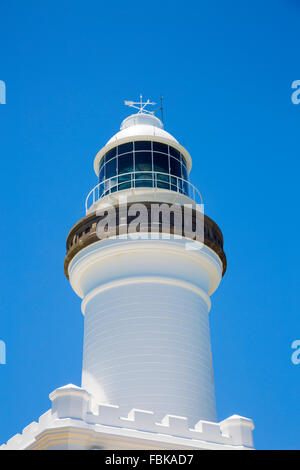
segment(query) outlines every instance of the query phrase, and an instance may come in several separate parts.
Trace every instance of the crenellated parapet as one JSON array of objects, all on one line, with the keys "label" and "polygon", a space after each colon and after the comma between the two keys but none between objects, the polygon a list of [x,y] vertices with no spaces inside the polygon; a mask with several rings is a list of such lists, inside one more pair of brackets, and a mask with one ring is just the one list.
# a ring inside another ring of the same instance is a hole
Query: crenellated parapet
[{"label": "crenellated parapet", "polygon": [[76,449],[125,449],[133,440],[135,449],[216,449],[220,448],[230,450],[253,449],[252,431],[254,427],[252,420],[236,415],[230,417],[218,423],[201,420],[193,427],[189,427],[188,418],[168,414],[161,421],[157,420],[154,412],[145,410],[133,409],[125,416],[121,415],[119,406],[95,403],[92,397],[86,390],[71,384],[54,390],[50,395],[53,407],[41,416],[38,422],[34,422],[27,426],[21,433],[14,436],[6,444],[1,446],[0,450],[28,449],[28,450],[69,448]]}]

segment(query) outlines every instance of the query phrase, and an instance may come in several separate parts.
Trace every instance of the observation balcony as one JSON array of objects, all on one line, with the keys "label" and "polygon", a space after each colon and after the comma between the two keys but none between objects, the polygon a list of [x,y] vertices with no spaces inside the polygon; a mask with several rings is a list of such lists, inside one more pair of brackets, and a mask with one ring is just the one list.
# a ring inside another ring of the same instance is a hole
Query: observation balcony
[{"label": "observation balcony", "polygon": [[196,204],[203,204],[202,196],[197,188],[190,182],[182,178],[167,173],[150,171],[133,171],[135,172],[124,173],[118,176],[114,176],[98,183],[89,193],[85,203],[86,213],[88,213],[95,203],[101,199],[113,193],[125,190],[139,188],[151,188],[155,191],[160,190],[164,190],[171,191],[189,198]]}]

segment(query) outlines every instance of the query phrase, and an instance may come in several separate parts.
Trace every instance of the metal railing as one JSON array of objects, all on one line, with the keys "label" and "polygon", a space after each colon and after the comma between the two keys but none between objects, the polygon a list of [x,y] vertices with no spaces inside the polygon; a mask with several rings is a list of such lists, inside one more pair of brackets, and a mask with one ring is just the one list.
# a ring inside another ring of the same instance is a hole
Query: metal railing
[{"label": "metal railing", "polygon": [[86,199],[85,207],[87,212],[95,202],[104,197],[115,192],[127,189],[142,188],[148,187],[158,189],[165,189],[176,192],[180,194],[185,195],[192,199],[196,204],[203,204],[202,196],[197,188],[187,180],[167,173],[147,171],[136,171],[134,172],[126,173],[109,178],[97,184],[89,193]]}]

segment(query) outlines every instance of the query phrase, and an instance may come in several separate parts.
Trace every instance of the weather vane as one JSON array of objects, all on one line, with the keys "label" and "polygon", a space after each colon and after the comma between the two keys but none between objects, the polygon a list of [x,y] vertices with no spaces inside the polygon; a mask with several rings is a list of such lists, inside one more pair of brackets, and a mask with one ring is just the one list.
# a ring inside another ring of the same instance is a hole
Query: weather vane
[{"label": "weather vane", "polygon": [[147,105],[156,105],[156,103],[154,102],[150,102],[149,99],[145,102],[143,102],[143,99],[141,94],[140,96],[140,100],[139,102],[135,102],[126,100],[124,102],[125,105],[139,110],[137,114],[147,113],[153,115],[154,115],[155,111],[160,110],[161,112],[161,119],[163,123],[163,98],[161,95],[160,100],[160,108],[158,108],[152,111],[145,109]]},{"label": "weather vane", "polygon": [[150,102],[149,98],[147,101],[143,102],[143,98],[141,94],[140,97],[140,101],[138,102],[128,101],[124,101],[124,104],[128,106],[139,110],[138,113],[138,114],[143,113],[154,114],[154,111],[151,111],[147,109],[145,109],[147,105],[153,105],[157,104],[153,102]]}]

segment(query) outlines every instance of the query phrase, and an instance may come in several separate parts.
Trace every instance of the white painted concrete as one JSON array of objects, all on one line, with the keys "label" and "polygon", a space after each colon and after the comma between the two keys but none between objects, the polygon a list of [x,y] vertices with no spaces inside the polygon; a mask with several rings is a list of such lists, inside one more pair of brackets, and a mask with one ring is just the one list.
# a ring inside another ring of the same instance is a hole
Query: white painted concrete
[{"label": "white painted concrete", "polygon": [[93,398],[87,391],[71,384],[53,391],[50,395],[52,403],[52,408],[42,415],[37,422],[33,422],[0,447],[0,450],[81,450],[99,449],[118,450],[147,449],[160,450],[164,449],[197,450],[249,450],[253,449],[252,431],[254,427],[252,420],[235,415],[219,423],[214,423],[201,420],[192,428],[186,417],[171,415],[166,415],[160,421],[154,412],[140,409],[132,409],[127,415],[123,415],[119,407],[100,403],[96,407]]},{"label": "white painted concrete", "polygon": [[83,298],[82,307],[85,316],[82,385],[99,402],[118,405],[124,414],[133,408],[151,409],[160,419],[167,414],[186,416],[193,425],[200,419],[216,421],[215,400],[211,366],[211,352],[208,314],[210,307],[210,295],[217,287],[221,279],[222,263],[215,253],[207,247],[197,251],[186,251],[185,240],[124,240],[116,238],[98,242],[80,251],[71,262],[69,272],[72,288]]}]

